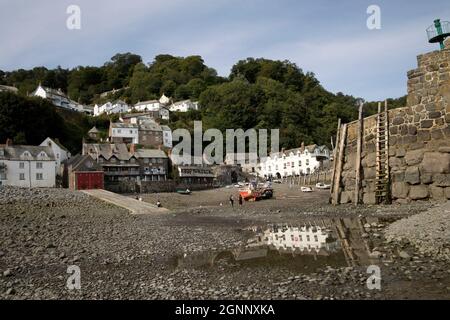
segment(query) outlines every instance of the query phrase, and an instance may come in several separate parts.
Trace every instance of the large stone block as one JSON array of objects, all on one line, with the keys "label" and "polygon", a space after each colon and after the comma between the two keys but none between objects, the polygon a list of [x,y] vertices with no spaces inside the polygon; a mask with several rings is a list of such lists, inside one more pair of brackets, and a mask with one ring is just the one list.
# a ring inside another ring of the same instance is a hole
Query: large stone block
[{"label": "large stone block", "polygon": [[450,187],[446,187],[444,191],[445,195],[447,199],[450,199]]},{"label": "large stone block", "polygon": [[363,167],[374,167],[376,164],[376,154],[374,153],[369,153],[362,159],[362,163],[361,161]]},{"label": "large stone block", "polygon": [[433,179],[434,185],[441,187],[450,187],[450,174],[435,174],[434,176],[433,174]]},{"label": "large stone block", "polygon": [[424,151],[420,149],[416,150],[411,150],[407,152],[405,156],[405,160],[407,165],[410,166],[416,165],[422,162],[424,155]]},{"label": "large stone block", "polygon": [[426,152],[423,157],[423,160],[421,166],[421,172],[428,173],[436,174],[441,173],[450,173],[450,154],[446,153],[434,152]]},{"label": "large stone block", "polygon": [[423,185],[414,185],[416,186],[411,186],[409,193],[409,197],[413,200],[416,200],[425,199],[429,197],[429,191],[427,186]]},{"label": "large stone block", "polygon": [[434,200],[441,201],[446,199],[446,197],[444,191],[445,191],[443,187],[431,186],[430,185],[430,190],[431,198]]},{"label": "large stone block", "polygon": [[405,182],[406,182],[412,185],[415,185],[420,183],[420,176],[419,167],[417,166],[411,166],[413,167],[408,167],[405,172]]},{"label": "large stone block", "polygon": [[344,204],[351,203],[353,198],[353,192],[347,191],[342,191],[340,195],[340,199],[339,203],[342,204]]},{"label": "large stone block", "polygon": [[375,167],[371,167],[369,168],[364,168],[363,171],[363,175],[364,179],[374,179],[376,176],[376,169]]},{"label": "large stone block", "polygon": [[409,188],[410,188],[408,184],[404,182],[394,182],[392,185],[392,197],[395,199],[403,199],[408,197]]},{"label": "large stone block", "polygon": [[376,204],[376,201],[375,192],[367,192],[363,194],[363,203],[366,204]]}]

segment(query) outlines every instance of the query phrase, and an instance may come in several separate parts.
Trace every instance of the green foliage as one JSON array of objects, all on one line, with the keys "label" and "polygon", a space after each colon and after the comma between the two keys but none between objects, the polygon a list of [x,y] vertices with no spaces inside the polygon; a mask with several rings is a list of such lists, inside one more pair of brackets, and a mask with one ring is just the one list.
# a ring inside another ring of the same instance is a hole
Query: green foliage
[{"label": "green foliage", "polygon": [[[305,73],[295,64],[288,61],[276,61],[260,58],[250,58],[239,61],[233,66],[228,79],[219,77],[214,69],[207,67],[200,56],[177,57],[165,54],[159,55],[148,65],[144,64],[140,56],[130,53],[118,53],[101,67],[82,66],[69,70],[58,68],[51,70],[39,66],[31,70],[0,71],[0,83],[18,87],[21,95],[33,92],[39,83],[52,88],[61,88],[72,99],[86,104],[97,103],[120,99],[130,104],[147,100],[158,99],[163,93],[177,100],[189,99],[200,102],[201,110],[184,113],[172,113],[168,123],[172,129],[185,128],[192,130],[194,120],[202,120],[204,129],[217,128],[221,130],[243,128],[280,129],[280,147],[288,148],[297,147],[303,142],[308,143],[329,144],[331,137],[335,135],[338,117],[345,123],[356,119],[359,99],[341,93],[333,94],[324,89],[313,73]],[[46,136],[58,138],[72,151],[78,151],[81,147],[81,140],[94,125],[101,131],[101,136],[106,138],[110,121],[117,121],[118,115],[91,117],[55,108],[44,100],[5,95],[1,95],[0,141],[10,137],[21,143],[39,144]],[[406,106],[406,97],[388,100],[389,109]],[[365,116],[377,113],[377,103],[368,101],[365,105]],[[101,93],[117,89],[106,97],[99,97]]]}]

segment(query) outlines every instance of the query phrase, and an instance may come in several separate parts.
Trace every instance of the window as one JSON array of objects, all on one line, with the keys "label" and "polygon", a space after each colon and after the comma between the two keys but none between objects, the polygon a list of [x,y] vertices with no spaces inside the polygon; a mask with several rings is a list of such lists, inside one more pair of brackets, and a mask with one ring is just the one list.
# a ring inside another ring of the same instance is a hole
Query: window
[{"label": "window", "polygon": [[318,236],[316,235],[314,235],[314,238],[315,242],[318,242]]},{"label": "window", "polygon": [[24,173],[20,173],[19,176],[19,180],[23,180],[21,181],[25,180],[25,174]]},{"label": "window", "polygon": [[310,241],[310,235],[307,235],[306,237],[307,241]]},{"label": "window", "polygon": [[20,162],[19,165],[19,169],[24,169],[24,162]]},{"label": "window", "polygon": [[36,162],[36,169],[42,169],[43,167],[43,163],[41,162]]},{"label": "window", "polygon": [[6,175],[5,173],[0,173],[0,180],[7,180]]},{"label": "window", "polygon": [[121,134],[121,129],[118,129],[117,132],[119,134]]},{"label": "window", "polygon": [[300,159],[299,162],[299,167],[301,167],[302,163]]},{"label": "window", "polygon": [[133,130],[130,130],[130,134],[133,134]]},{"label": "window", "polygon": [[309,165],[309,159],[306,159],[306,165]]}]

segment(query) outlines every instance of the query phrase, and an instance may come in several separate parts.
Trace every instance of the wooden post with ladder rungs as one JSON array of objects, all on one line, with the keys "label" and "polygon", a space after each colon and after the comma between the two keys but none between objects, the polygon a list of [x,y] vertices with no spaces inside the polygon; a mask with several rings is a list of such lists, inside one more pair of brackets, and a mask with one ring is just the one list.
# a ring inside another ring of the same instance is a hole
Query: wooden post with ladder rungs
[{"label": "wooden post with ladder rungs", "polygon": [[376,140],[376,170],[375,199],[377,204],[391,204],[390,189],[389,157],[389,124],[387,103],[386,99],[383,111],[380,103],[378,104],[378,108]]}]

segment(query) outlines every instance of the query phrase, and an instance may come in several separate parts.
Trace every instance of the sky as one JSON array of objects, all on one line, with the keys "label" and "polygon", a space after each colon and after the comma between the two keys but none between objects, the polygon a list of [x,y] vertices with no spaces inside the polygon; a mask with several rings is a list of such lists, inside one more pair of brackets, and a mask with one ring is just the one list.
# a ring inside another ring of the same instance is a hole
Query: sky
[{"label": "sky", "polygon": [[[131,52],[141,55],[145,63],[151,63],[156,55],[165,53],[177,56],[201,55],[207,65],[217,70],[219,75],[227,77],[233,64],[248,57],[288,60],[295,63],[305,72],[313,72],[324,87],[331,92],[341,92],[373,101],[406,95],[406,72],[417,67],[416,55],[439,49],[437,45],[427,43],[426,28],[432,24],[434,19],[450,20],[450,2],[446,0],[419,1],[415,0],[341,0],[337,1],[309,0],[126,0],[38,0],[0,0],[0,70],[9,71],[21,68],[28,69],[38,66],[71,68],[81,65],[101,66],[116,53]],[[81,30],[69,30],[65,24],[70,15],[66,12],[69,5],[78,5],[81,11]],[[367,27],[367,8],[371,5],[378,5],[381,11],[381,29],[371,30]]]}]

